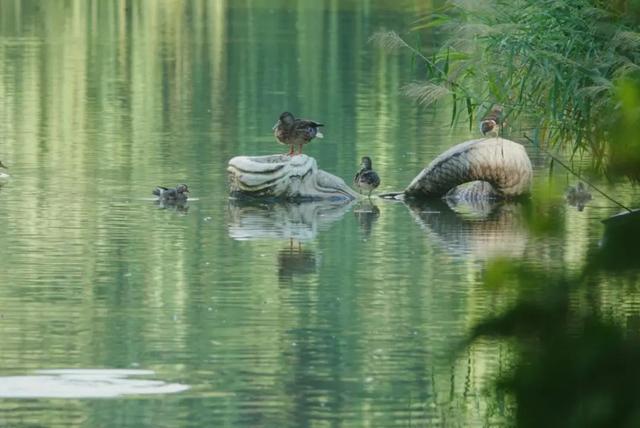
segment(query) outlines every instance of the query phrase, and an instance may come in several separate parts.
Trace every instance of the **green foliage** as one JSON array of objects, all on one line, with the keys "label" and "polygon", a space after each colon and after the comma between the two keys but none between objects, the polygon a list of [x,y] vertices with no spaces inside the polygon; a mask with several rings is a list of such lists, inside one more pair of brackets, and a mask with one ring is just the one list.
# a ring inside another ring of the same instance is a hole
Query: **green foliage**
[{"label": "green foliage", "polygon": [[640,182],[640,80],[623,79],[616,84],[616,94],[619,101],[620,114],[616,116],[616,125],[613,130],[612,137],[615,144],[612,144],[609,149],[609,165],[613,172],[621,173],[634,179]]},{"label": "green foliage", "polygon": [[[640,227],[637,214],[627,214],[622,217],[607,221],[601,243],[590,252],[584,270],[574,278],[562,273],[550,273],[529,267],[524,263],[507,265],[502,259],[489,264],[484,280],[487,287],[495,287],[496,282],[508,282],[519,294],[517,302],[508,310],[499,315],[486,318],[475,326],[471,334],[470,343],[486,337],[508,341],[514,348],[516,359],[512,369],[500,375],[496,380],[496,387],[513,395],[517,403],[516,426],[527,427],[553,426],[564,427],[631,427],[640,425],[640,397],[637,393],[637,386],[640,381],[640,340],[637,311],[625,319],[615,319],[599,299],[601,288],[626,284],[611,279],[617,277],[630,280],[627,284],[637,284],[637,276],[640,272],[640,261],[634,251],[640,238]],[[604,280],[600,274],[606,270],[613,275]],[[637,287],[633,286],[637,296]]]},{"label": "green foliage", "polygon": [[397,33],[381,33],[373,38],[387,49],[408,48],[425,63],[424,81],[410,83],[405,89],[406,94],[427,105],[451,95],[453,101],[452,124],[461,119],[465,112],[471,127],[475,115],[483,115],[495,102],[503,105],[510,124],[516,118],[532,127],[523,131],[541,144],[590,153],[598,164],[606,158],[608,145],[613,142],[611,132],[622,119],[617,87],[622,80],[640,80],[640,34],[628,14],[620,13],[620,5],[612,6],[593,0],[490,0],[482,2],[454,2],[441,10],[417,21],[413,30],[419,32],[433,31],[436,26],[451,35],[435,54],[428,56],[407,44]]}]

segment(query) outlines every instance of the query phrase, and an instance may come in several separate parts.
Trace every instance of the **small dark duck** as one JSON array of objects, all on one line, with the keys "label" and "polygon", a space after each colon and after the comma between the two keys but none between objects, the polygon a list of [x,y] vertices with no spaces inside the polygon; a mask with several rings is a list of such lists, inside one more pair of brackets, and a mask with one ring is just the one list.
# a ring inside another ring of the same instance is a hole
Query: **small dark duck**
[{"label": "small dark duck", "polygon": [[[0,171],[0,185],[4,184],[9,180],[10,176],[9,174],[3,171]],[[8,169],[2,162],[1,160],[0,163],[0,168],[5,169],[5,170]]]},{"label": "small dark duck", "polygon": [[355,176],[354,179],[354,185],[362,192],[368,192],[368,196],[370,197],[373,190],[377,188],[380,183],[380,179],[378,175],[372,168],[372,160],[366,156],[362,158],[361,164],[361,168]]},{"label": "small dark duck", "polygon": [[581,182],[579,182],[574,186],[570,186],[565,193],[565,197],[568,204],[575,207],[578,211],[582,211],[587,203],[592,199],[592,195],[587,189],[585,185]]},{"label": "small dark duck", "polygon": [[173,188],[168,188],[161,186],[156,187],[153,191],[152,194],[158,197],[158,199],[167,202],[183,203],[187,200],[189,191],[186,184],[180,184]]},{"label": "small dark duck", "polygon": [[494,105],[491,109],[485,116],[480,123],[480,130],[483,135],[488,136],[492,136],[496,137],[499,135],[501,128],[503,124],[503,108],[499,105]]},{"label": "small dark duck", "polygon": [[273,128],[276,139],[282,144],[290,146],[289,156],[294,155],[294,146],[298,145],[298,154],[302,154],[302,146],[308,143],[314,138],[323,138],[323,134],[317,129],[325,125],[311,120],[296,118],[289,112],[283,112],[276,123]]}]

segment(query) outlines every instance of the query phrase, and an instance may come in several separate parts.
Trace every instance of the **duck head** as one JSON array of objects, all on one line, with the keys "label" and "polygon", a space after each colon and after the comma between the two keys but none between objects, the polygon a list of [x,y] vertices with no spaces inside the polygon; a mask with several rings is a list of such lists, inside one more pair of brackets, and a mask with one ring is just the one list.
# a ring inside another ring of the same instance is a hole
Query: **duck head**
[{"label": "duck head", "polygon": [[188,188],[186,184],[180,184],[176,187],[176,191],[180,194],[187,193],[189,193],[189,192]]},{"label": "duck head", "polygon": [[272,130],[274,130],[281,124],[288,127],[294,124],[295,118],[292,113],[288,112],[283,112],[280,116],[278,121],[273,126]]},{"label": "duck head", "polygon": [[497,104],[491,107],[490,113],[491,113],[497,116],[501,115],[503,112],[503,108],[501,105],[497,105]]},{"label": "duck head", "polygon": [[361,158],[361,168],[365,170],[369,170],[372,169],[372,162],[370,158],[371,157],[365,156]]}]

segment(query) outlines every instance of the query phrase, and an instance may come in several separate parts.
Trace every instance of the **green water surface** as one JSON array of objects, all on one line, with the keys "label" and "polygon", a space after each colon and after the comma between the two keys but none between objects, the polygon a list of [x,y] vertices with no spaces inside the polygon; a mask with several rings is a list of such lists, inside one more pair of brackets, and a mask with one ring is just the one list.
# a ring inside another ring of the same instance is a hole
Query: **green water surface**
[{"label": "green water surface", "polygon": [[[489,259],[516,259],[546,270],[578,270],[602,234],[601,219],[619,210],[597,194],[583,212],[564,205],[560,189],[549,203],[556,222],[549,233],[536,229],[536,207],[511,205],[489,215],[452,211],[443,203],[411,208],[374,199],[336,208],[317,206],[236,206],[227,197],[226,166],[230,157],[284,152],[272,136],[271,126],[284,109],[325,123],[325,138],[304,147],[323,169],[351,181],[361,156],[369,155],[382,179],[381,191],[400,190],[436,155],[452,145],[478,136],[464,124],[451,129],[447,105],[426,110],[402,95],[400,88],[418,76],[410,55],[383,53],[367,40],[379,28],[406,30],[416,18],[438,5],[420,1],[242,1],[206,0],[178,1],[0,0],[0,159],[8,166],[12,181],[0,189],[0,397],[0,426],[50,427],[300,426],[480,426],[505,424],[513,414],[513,401],[492,389],[491,378],[512,364],[506,346],[486,341],[465,349],[458,346],[475,322],[506,307],[515,292],[483,286],[483,273]],[[79,379],[50,386],[38,370],[147,370],[131,378],[159,381],[146,392],[133,383],[112,396],[96,396],[105,385],[80,373]],[[153,186],[189,183],[192,200],[182,209],[158,206],[150,197]],[[638,300],[617,288],[602,293],[602,304],[623,317]],[[532,150],[537,182],[547,181],[544,159]],[[35,376],[30,388],[16,386],[16,376]],[[624,199],[630,191],[622,186],[616,195]],[[172,392],[161,388],[173,385],[188,387]],[[572,181],[560,173],[560,187]]]}]

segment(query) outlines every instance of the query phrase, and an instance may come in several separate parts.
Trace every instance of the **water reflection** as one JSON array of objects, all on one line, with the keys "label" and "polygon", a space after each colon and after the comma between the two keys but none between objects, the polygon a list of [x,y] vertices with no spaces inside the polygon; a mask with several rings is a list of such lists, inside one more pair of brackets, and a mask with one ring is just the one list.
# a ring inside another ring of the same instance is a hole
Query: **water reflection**
[{"label": "water reflection", "polygon": [[[640,217],[637,212],[606,220],[604,233],[600,247],[593,249],[582,271],[573,277],[565,271],[554,273],[528,267],[521,263],[512,263],[508,270],[493,276],[494,287],[517,290],[518,300],[499,315],[488,317],[474,327],[471,337],[472,344],[482,337],[506,340],[512,344],[516,357],[514,366],[497,376],[496,383],[501,390],[510,392],[517,401],[515,420],[521,427],[557,426],[638,426],[640,418],[637,410],[640,404],[636,386],[640,377],[640,343],[637,288],[640,263],[634,251],[640,236]],[[602,268],[608,272],[606,277],[597,274]]]},{"label": "water reflection", "polygon": [[187,390],[189,386],[176,383],[168,383],[159,380],[141,379],[129,379],[133,376],[149,376],[155,373],[149,370],[98,369],[64,369],[60,370],[38,370],[36,375],[0,377],[0,397],[7,398],[111,398],[127,395],[168,394],[181,392]]},{"label": "water reflection", "polygon": [[[233,2],[226,0],[160,1],[0,1],[0,158],[8,163],[11,183],[0,191],[0,307],[1,375],[8,376],[48,367],[151,367],[172,382],[199,386],[184,394],[149,399],[75,400],[2,400],[0,426],[109,426],[120,420],[123,426],[357,426],[504,425],[504,407],[485,397],[487,376],[511,365],[511,355],[486,344],[452,367],[448,358],[451,338],[462,338],[474,320],[508,300],[509,293],[489,292],[478,283],[478,262],[465,269],[448,254],[472,254],[526,240],[518,215],[465,213],[466,207],[425,207],[441,214],[414,213],[414,218],[429,232],[425,239],[404,206],[355,207],[341,206],[240,206],[226,202],[226,160],[238,154],[266,155],[280,150],[270,131],[274,116],[286,109],[327,120],[326,139],[308,147],[320,166],[337,176],[348,177],[364,152],[377,160],[376,169],[390,187],[406,183],[442,150],[477,133],[466,128],[450,130],[448,106],[422,110],[399,95],[398,88],[415,76],[409,57],[382,54],[366,42],[377,28],[404,29],[417,12],[438,6],[430,1]],[[599,238],[601,226],[590,205],[581,213],[559,218],[572,236],[528,239],[533,262],[540,266],[580,266],[587,243]],[[173,206],[161,211],[144,198],[155,183],[172,182],[179,177],[207,193],[200,202],[190,204],[187,216]],[[632,286],[603,294],[616,314]]]},{"label": "water reflection", "polygon": [[237,199],[230,199],[228,207],[230,219],[228,231],[230,237],[237,240],[272,239],[294,239],[300,241],[307,241],[316,237],[319,231],[326,230],[335,222],[342,218],[355,201],[328,202],[284,203],[266,203],[255,201],[245,201]]},{"label": "water reflection", "polygon": [[292,238],[288,245],[278,251],[277,261],[278,265],[278,277],[281,282],[298,276],[311,274],[317,272],[319,261],[316,252],[308,248],[303,248],[303,244],[299,242],[295,242]]},{"label": "water reflection", "polygon": [[443,201],[438,200],[425,202],[409,201],[407,205],[414,219],[428,234],[431,238],[437,240],[452,254],[460,256],[472,256],[476,259],[484,260],[496,257],[520,257],[524,255],[528,239],[528,234],[520,203],[512,202],[494,202],[488,201],[454,202],[449,200]]},{"label": "water reflection", "polygon": [[380,216],[380,209],[369,199],[361,201],[355,206],[353,211],[356,218],[364,239],[368,239],[370,237],[373,226]]},{"label": "water reflection", "polygon": [[158,209],[163,209],[176,212],[177,214],[186,215],[189,210],[189,205],[187,201],[172,201],[159,199],[154,202]]}]

